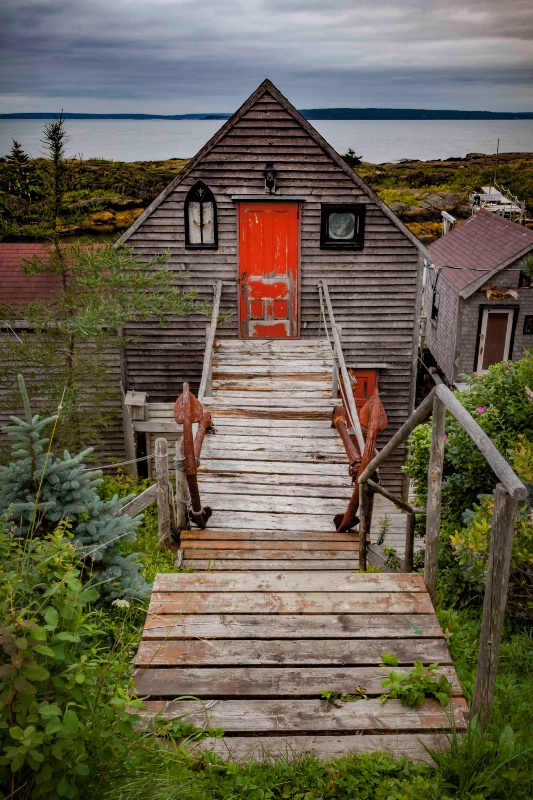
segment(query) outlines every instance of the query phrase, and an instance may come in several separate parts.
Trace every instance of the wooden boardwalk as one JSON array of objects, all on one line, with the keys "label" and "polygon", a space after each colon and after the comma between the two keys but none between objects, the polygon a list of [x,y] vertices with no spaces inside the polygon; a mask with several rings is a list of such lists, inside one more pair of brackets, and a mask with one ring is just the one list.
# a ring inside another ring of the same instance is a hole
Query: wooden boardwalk
[{"label": "wooden boardwalk", "polygon": [[[332,757],[353,752],[387,750],[419,759],[427,757],[421,743],[439,746],[454,720],[459,730],[465,726],[467,709],[443,636],[421,576],[414,574],[358,574],[356,533],[336,533],[331,518],[345,508],[351,491],[345,452],[336,430],[331,427],[331,357],[326,343],[314,341],[233,341],[224,341],[218,349],[213,376],[213,397],[205,402],[213,416],[216,434],[206,437],[202,452],[200,490],[203,504],[214,509],[207,530],[182,531],[183,565],[197,570],[193,573],[158,574],[136,662],[135,677],[138,693],[148,697],[145,714],[172,717],[186,712],[188,721],[225,729],[224,739],[208,740],[205,746],[235,758],[306,752]],[[437,662],[452,682],[454,695],[448,710],[432,699],[413,710],[394,700],[380,703],[381,681],[390,670],[379,665],[383,651],[397,656],[402,670],[411,667],[416,659],[426,664]],[[319,698],[324,690],[353,694],[363,686],[366,700],[333,703]],[[201,698],[202,702],[175,700],[184,694]]]}]

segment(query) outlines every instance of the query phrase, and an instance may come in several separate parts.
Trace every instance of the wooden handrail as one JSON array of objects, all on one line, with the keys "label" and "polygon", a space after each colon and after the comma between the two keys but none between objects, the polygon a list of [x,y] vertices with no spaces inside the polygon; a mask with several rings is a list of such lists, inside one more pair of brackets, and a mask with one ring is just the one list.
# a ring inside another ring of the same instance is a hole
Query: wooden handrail
[{"label": "wooden handrail", "polygon": [[[444,384],[438,384],[382,450],[373,459],[359,476],[361,503],[360,542],[370,529],[373,493],[381,490],[369,479],[378,467],[407,439],[409,435],[433,410],[432,433],[428,474],[428,499],[426,521],[426,538],[424,580],[433,603],[436,599],[439,536],[440,532],[442,484],[445,446],[445,411],[449,411],[486,459],[499,481],[496,487],[484,598],[476,680],[472,705],[472,711],[484,726],[489,720],[492,710],[509,581],[514,528],[519,502],[528,496],[528,491],[490,439],[460,402]],[[405,543],[411,545],[414,538],[414,512],[418,509],[412,509],[408,514],[408,534]],[[412,547],[406,549],[406,562],[412,563]]]},{"label": "wooden handrail", "polygon": [[349,374],[347,370],[342,349],[338,328],[336,324],[330,297],[328,286],[326,281],[320,281],[319,286],[322,290],[327,309],[335,347],[335,353],[341,373],[343,381],[350,419],[361,453],[363,452],[365,443],[357,411],[350,380]]},{"label": "wooden handrail", "polygon": [[204,354],[202,373],[198,394],[198,399],[201,403],[205,396],[209,396],[211,392],[212,358],[213,358],[214,343],[219,313],[222,288],[222,281],[217,281],[214,285],[214,299],[211,320],[207,329],[206,342]]}]

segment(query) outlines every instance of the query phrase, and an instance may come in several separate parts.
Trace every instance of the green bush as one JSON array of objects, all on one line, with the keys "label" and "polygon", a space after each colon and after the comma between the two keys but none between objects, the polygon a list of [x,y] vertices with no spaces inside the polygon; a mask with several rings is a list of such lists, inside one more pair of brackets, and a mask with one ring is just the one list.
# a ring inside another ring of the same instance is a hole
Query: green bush
[{"label": "green bush", "polygon": [[105,631],[100,626],[103,617],[88,605],[98,597],[96,590],[82,586],[77,554],[65,523],[42,539],[25,540],[16,535],[18,530],[0,524],[0,613],[2,618],[0,644],[0,784],[18,798],[86,797],[84,786],[106,770],[113,761],[122,759],[128,751],[128,744],[136,740],[133,725],[138,717],[126,711],[128,663],[115,652],[104,650]]}]

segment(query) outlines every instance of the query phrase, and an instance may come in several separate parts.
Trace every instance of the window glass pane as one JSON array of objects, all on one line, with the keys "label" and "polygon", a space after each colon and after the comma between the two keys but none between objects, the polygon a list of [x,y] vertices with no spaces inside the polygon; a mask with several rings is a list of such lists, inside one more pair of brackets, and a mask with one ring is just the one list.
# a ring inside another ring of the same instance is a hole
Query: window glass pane
[{"label": "window glass pane", "polygon": [[214,208],[212,202],[203,203],[192,201],[188,204],[189,239],[191,244],[210,244],[214,243]]},{"label": "window glass pane", "polygon": [[328,237],[335,240],[350,240],[354,238],[356,219],[355,213],[351,212],[333,212],[329,215],[328,224]]}]

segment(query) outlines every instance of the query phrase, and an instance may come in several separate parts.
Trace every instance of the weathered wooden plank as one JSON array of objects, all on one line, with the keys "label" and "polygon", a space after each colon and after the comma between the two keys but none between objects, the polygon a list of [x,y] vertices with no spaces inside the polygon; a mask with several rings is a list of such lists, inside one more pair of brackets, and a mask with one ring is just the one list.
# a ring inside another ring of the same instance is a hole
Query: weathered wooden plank
[{"label": "weathered wooden plank", "polygon": [[[252,428],[275,429],[276,435],[282,435],[281,431],[287,431],[291,432],[301,429],[305,429],[305,436],[310,431],[316,431],[315,436],[321,431],[331,432],[337,435],[336,430],[321,420],[295,419],[258,418],[242,416],[242,423],[237,423],[238,417],[234,414],[225,416],[222,410],[218,410],[216,414],[216,423],[217,427],[234,427],[239,424],[243,430]],[[168,408],[167,413],[172,414],[172,409]]]},{"label": "weathered wooden plank", "polygon": [[249,461],[238,459],[233,460],[226,458],[215,458],[203,457],[197,472],[201,473],[224,472],[228,473],[253,472],[257,473],[318,476],[330,476],[347,477],[347,465],[340,465],[325,463],[298,463],[258,461],[258,460]]},{"label": "weathered wooden plank", "polygon": [[270,762],[273,758],[290,762],[305,756],[316,757],[325,760],[376,752],[388,752],[399,758],[405,757],[417,764],[434,763],[424,746],[440,752],[449,748],[448,739],[444,733],[399,734],[392,732],[380,734],[332,735],[312,736],[225,736],[221,738],[205,738],[192,748],[206,750],[228,760],[237,762],[262,761]]},{"label": "weathered wooden plank", "polygon": [[340,533],[335,530],[325,532],[315,531],[261,531],[231,530],[227,529],[215,530],[209,528],[205,530],[195,529],[181,531],[181,541],[185,543],[189,540],[200,541],[232,540],[237,541],[241,540],[250,541],[254,540],[265,542],[294,541],[323,542],[327,541],[340,542],[354,542],[357,538],[357,532]]},{"label": "weathered wooden plank", "polygon": [[339,559],[337,553],[334,559],[329,553],[328,559],[316,560],[282,559],[274,559],[270,557],[266,560],[243,559],[221,560],[217,558],[205,560],[194,558],[184,558],[183,566],[199,571],[206,571],[249,570],[270,570],[274,569],[295,570],[301,570],[305,569],[309,571],[326,570],[333,571],[337,569],[342,570],[351,568],[357,570],[358,563],[357,556],[349,559]]},{"label": "weathered wooden plank", "polygon": [[277,437],[273,433],[261,436],[260,435],[250,436],[229,434],[225,429],[215,435],[207,435],[204,441],[204,447],[208,444],[215,449],[223,449],[239,451],[241,449],[245,451],[259,450],[272,452],[277,451],[286,452],[288,448],[293,452],[298,453],[302,452],[313,453],[318,451],[331,453],[342,457],[345,452],[340,437],[314,438],[295,434],[288,443],[287,437]]},{"label": "weathered wooden plank", "polygon": [[357,592],[245,592],[187,592],[153,592],[148,613],[157,614],[186,613],[315,613],[339,613],[344,614],[365,613],[388,614],[427,614],[433,611],[431,602],[427,593],[413,592],[381,592],[377,593]]},{"label": "weathered wooden plank", "polygon": [[[249,550],[258,551],[275,549],[279,551],[298,551],[299,557],[303,557],[300,553],[318,551],[323,554],[330,550],[333,556],[334,551],[341,551],[345,553],[349,551],[358,552],[358,545],[355,540],[335,541],[322,540],[312,541],[278,539],[272,542],[267,539],[259,540],[212,539],[198,540],[193,537],[183,540],[182,545],[188,556],[194,556],[193,550],[234,550],[238,548],[241,551]],[[255,553],[254,557],[258,557],[260,553]]]},{"label": "weathered wooden plank", "polygon": [[209,480],[202,476],[201,483],[201,491],[211,495],[230,493],[238,493],[242,496],[253,495],[261,496],[269,493],[275,503],[277,499],[286,497],[311,498],[319,497],[340,500],[348,500],[351,495],[351,487],[308,485],[292,485],[288,484],[277,485],[273,482],[269,483],[256,475],[248,476],[252,478],[257,478],[255,482],[250,480],[246,481],[236,478],[226,478],[222,475],[217,478]]},{"label": "weathered wooden plank", "polygon": [[203,665],[210,666],[223,665],[230,666],[245,665],[276,666],[285,665],[290,666],[320,664],[325,665],[368,665],[379,664],[383,650],[396,656],[401,665],[410,665],[416,660],[426,664],[437,662],[448,665],[452,664],[444,639],[347,639],[245,640],[235,639],[201,640],[141,640],[136,657],[136,666],[160,666]]},{"label": "weathered wooden plank", "polygon": [[247,639],[360,638],[399,638],[403,636],[418,638],[442,638],[443,634],[435,615],[338,615],[328,614],[306,615],[211,614],[205,615],[148,615],[146,620],[143,635],[144,640],[157,639]]},{"label": "weathered wooden plank", "polygon": [[[326,689],[353,694],[355,686],[362,686],[368,696],[382,695],[382,681],[390,674],[390,669],[377,666],[362,667],[236,667],[232,669],[212,667],[192,667],[168,668],[162,667],[134,668],[133,676],[138,694],[145,696],[174,698],[191,694],[204,700],[211,697],[308,697],[318,697]],[[453,696],[462,696],[462,691],[453,666],[439,667],[437,674],[446,676],[451,683]],[[407,675],[408,669],[399,667],[398,672]]]},{"label": "weathered wooden plank", "polygon": [[157,499],[157,484],[153,484],[119,510],[120,515],[128,515],[132,517],[139,513]]},{"label": "weathered wooden plank", "polygon": [[[269,548],[265,547],[260,549],[240,548],[240,542],[235,542],[235,547],[231,549],[219,549],[216,542],[206,542],[204,548],[189,548],[187,541],[183,546],[184,557],[205,560],[221,560],[225,559],[229,561],[262,558],[269,561],[273,559],[281,559],[286,558],[288,561],[292,557],[302,560],[310,560],[339,558],[344,559],[358,559],[358,550],[349,548],[341,550],[317,549],[316,550],[297,548],[291,551],[277,547],[278,542],[273,542]],[[233,566],[229,562],[226,569],[231,570]]]},{"label": "weathered wooden plank", "polygon": [[203,458],[214,459],[226,459],[234,453],[243,461],[268,460],[275,464],[282,462],[292,462],[296,460],[301,464],[308,463],[323,463],[338,464],[342,460],[342,451],[323,450],[318,446],[313,449],[297,449],[293,452],[288,451],[288,448],[270,451],[268,447],[261,449],[244,449],[244,445],[240,447],[226,447],[223,439],[205,440],[202,452]]},{"label": "weathered wooden plank", "polygon": [[313,528],[318,531],[328,531],[335,528],[330,514],[317,514],[313,513],[305,514],[276,513],[236,511],[237,512],[217,510],[213,521],[219,529],[227,528],[232,530],[236,528],[259,530],[290,530],[295,531]]},{"label": "weathered wooden plank", "polygon": [[286,574],[282,571],[273,572],[268,575],[251,572],[242,575],[230,573],[223,575],[199,575],[187,573],[174,574],[158,573],[154,581],[154,592],[198,590],[219,592],[250,591],[262,592],[269,591],[326,591],[375,593],[386,592],[414,592],[427,593],[422,576],[417,574],[387,574],[373,573],[363,574],[351,571],[336,574],[333,580],[328,575],[308,577],[305,572],[298,574]]},{"label": "weathered wooden plank", "polygon": [[184,714],[186,721],[204,726],[207,714],[207,724],[212,727],[222,727],[227,732],[240,732],[255,733],[271,731],[276,733],[289,732],[356,730],[381,731],[418,731],[451,730],[453,714],[456,729],[465,729],[468,710],[466,702],[463,698],[452,698],[449,709],[443,709],[438,701],[429,699],[420,707],[415,709],[402,705],[399,700],[390,700],[383,704],[377,699],[344,704],[339,709],[327,701],[317,700],[221,700],[208,707],[199,702],[183,701],[147,701],[141,715],[147,717],[157,714],[167,720]]}]

